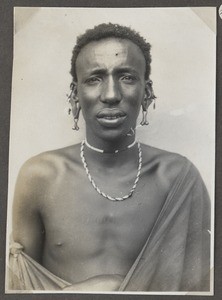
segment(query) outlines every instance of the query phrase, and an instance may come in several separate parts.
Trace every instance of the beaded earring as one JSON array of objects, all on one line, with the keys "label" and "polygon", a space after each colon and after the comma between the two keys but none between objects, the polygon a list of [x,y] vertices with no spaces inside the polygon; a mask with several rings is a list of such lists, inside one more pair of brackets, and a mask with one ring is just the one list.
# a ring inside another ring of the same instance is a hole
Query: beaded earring
[{"label": "beaded earring", "polygon": [[152,80],[148,80],[149,88],[147,91],[149,93],[148,97],[147,95],[145,95],[144,100],[142,106],[142,120],[140,124],[143,126],[145,125],[149,125],[148,118],[147,119],[148,113],[148,108],[149,104],[153,101],[153,109],[157,108],[156,107],[156,103],[155,102],[156,96],[154,94],[152,86],[153,83]]},{"label": "beaded earring", "polygon": [[79,129],[78,123],[80,111],[81,109],[81,105],[80,107],[78,96],[76,94],[76,87],[74,83],[72,82],[70,85],[70,87],[71,91],[69,95],[67,95],[67,100],[70,105],[71,103],[71,107],[73,108],[68,108],[68,114],[70,114],[72,112],[74,120],[74,124],[72,128],[74,130],[78,131]]},{"label": "beaded earring", "polygon": [[81,108],[79,104],[78,97],[76,97],[76,99],[74,101],[74,105],[72,109],[74,120],[74,127],[73,125],[72,129],[78,131],[79,129],[78,123],[79,119],[79,116]]}]

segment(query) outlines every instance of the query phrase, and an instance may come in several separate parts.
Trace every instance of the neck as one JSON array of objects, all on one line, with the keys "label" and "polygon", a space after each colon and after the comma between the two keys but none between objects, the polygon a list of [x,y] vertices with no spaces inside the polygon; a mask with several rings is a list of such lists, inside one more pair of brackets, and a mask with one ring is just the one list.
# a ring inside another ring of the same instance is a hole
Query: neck
[{"label": "neck", "polygon": [[85,143],[87,147],[94,151],[101,153],[114,153],[116,154],[120,152],[121,151],[122,151],[132,148],[136,143],[135,139],[131,144],[128,145],[124,148],[114,149],[113,151],[113,148],[110,152],[110,150],[101,149],[93,146],[86,140],[88,139],[85,139]]},{"label": "neck", "polygon": [[92,164],[96,166],[93,166],[98,169],[100,165],[104,168],[110,169],[123,167],[125,164],[129,165],[133,164],[133,168],[137,167],[137,162],[138,150],[137,143],[133,141],[133,145],[132,143],[128,145],[129,147],[125,146],[124,148],[118,149],[120,151],[114,151],[112,147],[112,151],[106,151],[102,152],[103,149],[98,149],[96,146],[96,150],[91,148],[91,144],[89,148],[85,142],[84,149],[87,161]]},{"label": "neck", "polygon": [[108,138],[101,138],[92,134],[89,133],[91,132],[86,131],[86,137],[85,139],[86,143],[86,148],[93,150],[103,153],[117,153],[121,151],[126,150],[131,147],[131,145],[135,143],[135,134],[131,136],[123,136],[116,138],[110,138],[112,134],[112,132],[109,136],[107,135]]}]

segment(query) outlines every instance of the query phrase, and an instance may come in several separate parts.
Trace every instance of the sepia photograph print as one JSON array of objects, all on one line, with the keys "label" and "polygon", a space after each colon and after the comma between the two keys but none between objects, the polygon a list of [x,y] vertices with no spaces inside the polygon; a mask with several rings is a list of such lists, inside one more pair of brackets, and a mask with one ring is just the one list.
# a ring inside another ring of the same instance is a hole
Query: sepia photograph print
[{"label": "sepia photograph print", "polygon": [[28,293],[81,293],[176,295],[214,295],[214,221],[216,66],[216,7],[152,8],[78,8],[14,7],[14,42],[10,135],[7,225],[5,293],[15,294]]}]

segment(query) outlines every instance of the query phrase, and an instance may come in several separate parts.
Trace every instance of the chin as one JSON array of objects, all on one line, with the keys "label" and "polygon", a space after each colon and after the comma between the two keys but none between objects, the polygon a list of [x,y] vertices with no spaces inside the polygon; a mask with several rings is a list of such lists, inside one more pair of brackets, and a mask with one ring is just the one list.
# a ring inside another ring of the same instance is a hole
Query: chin
[{"label": "chin", "polygon": [[99,138],[104,140],[107,141],[114,141],[121,140],[128,135],[126,134],[131,130],[120,128],[122,129],[118,128],[119,129],[115,128],[107,128],[103,130],[101,130],[96,132],[96,134]]}]

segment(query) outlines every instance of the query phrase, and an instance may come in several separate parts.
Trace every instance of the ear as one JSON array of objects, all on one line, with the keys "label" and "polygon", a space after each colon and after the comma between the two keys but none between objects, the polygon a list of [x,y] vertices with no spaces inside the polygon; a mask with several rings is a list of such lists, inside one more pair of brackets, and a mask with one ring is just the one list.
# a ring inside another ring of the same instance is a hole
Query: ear
[{"label": "ear", "polygon": [[73,81],[72,82],[70,85],[70,90],[69,101],[72,106],[77,102],[78,102],[78,98],[77,87],[77,82]]},{"label": "ear", "polygon": [[152,81],[150,80],[146,80],[145,85],[145,91],[144,98],[142,102],[142,108],[145,112],[146,111],[154,99],[156,98],[153,92],[152,83]]},{"label": "ear", "polygon": [[71,109],[74,119],[74,120],[79,118],[79,115],[81,108],[78,97],[77,90],[77,83],[73,81],[70,85],[71,92],[70,93],[68,96],[68,99],[70,104],[72,108]]}]

